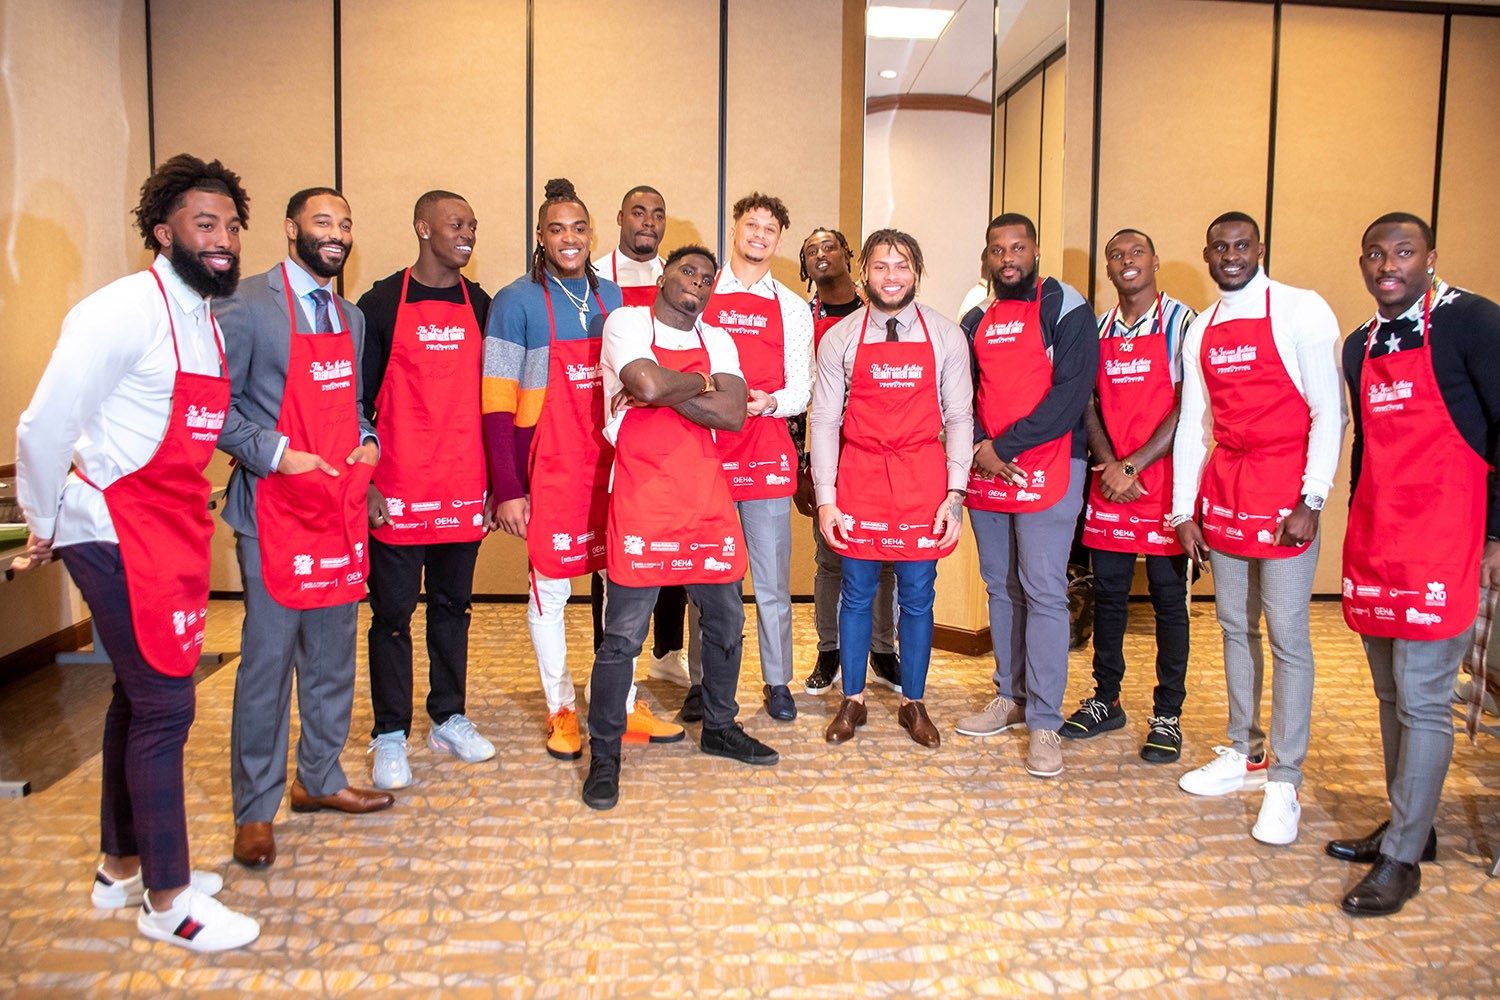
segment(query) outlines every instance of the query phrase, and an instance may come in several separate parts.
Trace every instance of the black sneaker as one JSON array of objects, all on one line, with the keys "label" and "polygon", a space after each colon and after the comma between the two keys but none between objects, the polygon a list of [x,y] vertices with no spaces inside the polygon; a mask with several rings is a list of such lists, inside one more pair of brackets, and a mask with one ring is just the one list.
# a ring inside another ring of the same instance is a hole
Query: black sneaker
[{"label": "black sneaker", "polygon": [[1125,726],[1127,721],[1126,714],[1117,701],[1109,704],[1091,697],[1081,701],[1079,709],[1065,721],[1060,734],[1071,739],[1087,739]]},{"label": "black sneaker", "polygon": [[840,672],[839,650],[819,651],[814,668],[804,684],[804,688],[807,693],[817,695],[829,691]]},{"label": "black sneaker", "polygon": [[599,810],[613,809],[618,802],[619,788],[620,760],[617,756],[601,755],[591,755],[589,771],[583,785],[582,794],[583,802],[592,809]]},{"label": "black sneaker", "polygon": [[687,692],[680,713],[680,717],[683,722],[701,722],[703,718],[702,695],[702,685],[691,685]]},{"label": "black sneaker", "polygon": [[738,723],[725,729],[703,728],[700,748],[704,753],[727,758],[753,765],[773,765],[779,762],[779,753],[749,735]]},{"label": "black sneaker", "polygon": [[871,670],[876,681],[890,688],[898,695],[902,693],[900,663],[897,652],[885,653],[871,652],[869,659]]},{"label": "black sneaker", "polygon": [[1182,740],[1181,730],[1178,717],[1153,717],[1149,718],[1148,733],[1139,754],[1143,760],[1153,763],[1169,763],[1177,761],[1180,756]]}]

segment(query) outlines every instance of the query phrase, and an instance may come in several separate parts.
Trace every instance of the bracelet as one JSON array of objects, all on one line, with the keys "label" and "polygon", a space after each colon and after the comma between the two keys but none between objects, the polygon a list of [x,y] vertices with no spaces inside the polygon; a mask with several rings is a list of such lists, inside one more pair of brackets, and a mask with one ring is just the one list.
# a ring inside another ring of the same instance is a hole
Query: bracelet
[{"label": "bracelet", "polygon": [[715,386],[711,375],[707,372],[700,372],[704,380],[704,387],[701,393],[708,393],[715,390]]}]

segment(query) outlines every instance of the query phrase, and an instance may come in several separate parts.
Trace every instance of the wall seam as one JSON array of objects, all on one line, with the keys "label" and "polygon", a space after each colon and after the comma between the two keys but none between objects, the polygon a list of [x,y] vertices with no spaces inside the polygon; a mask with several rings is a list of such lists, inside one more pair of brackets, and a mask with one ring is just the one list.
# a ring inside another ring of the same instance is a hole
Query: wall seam
[{"label": "wall seam", "polygon": [[154,101],[154,74],[152,32],[151,0],[143,0],[145,39],[145,55],[147,114],[148,150],[149,162],[153,173],[157,165],[155,116]]},{"label": "wall seam", "polygon": [[1452,22],[1452,13],[1444,15],[1436,128],[1435,152],[1430,223],[1435,234],[1437,229],[1440,204],[1440,190],[1444,145],[1448,79],[1450,64],[1450,53]]},{"label": "wall seam", "polygon": [[1099,228],[1099,202],[1100,188],[1102,83],[1104,40],[1104,0],[1095,0],[1092,132],[1091,200],[1088,255],[1089,264],[1087,284],[1087,298],[1091,305],[1094,301],[1097,289],[1097,272],[1098,258],[1097,247]]},{"label": "wall seam", "polygon": [[535,214],[534,187],[534,152],[535,4],[534,0],[526,0],[525,101],[524,113],[525,123],[525,166],[524,183],[525,187],[522,248],[525,248],[521,269],[526,272],[530,267],[532,247],[535,242],[533,218]]},{"label": "wall seam", "polygon": [[716,251],[721,264],[725,264],[725,240],[726,232],[725,219],[727,203],[727,124],[729,0],[719,0],[719,45],[717,187],[717,234]]},{"label": "wall seam", "polygon": [[[342,113],[342,0],[332,0],[332,66],[333,88],[332,92],[333,112],[333,154],[334,172],[333,187],[339,191],[343,190]],[[346,288],[343,270],[335,278],[335,292],[342,297]]]},{"label": "wall seam", "polygon": [[1271,244],[1277,133],[1278,129],[1279,82],[1280,66],[1282,15],[1283,6],[1281,0],[1277,0],[1273,8],[1273,19],[1271,81],[1269,100],[1269,116],[1266,182],[1266,195],[1262,234],[1264,252],[1262,267],[1269,276],[1272,252]]}]

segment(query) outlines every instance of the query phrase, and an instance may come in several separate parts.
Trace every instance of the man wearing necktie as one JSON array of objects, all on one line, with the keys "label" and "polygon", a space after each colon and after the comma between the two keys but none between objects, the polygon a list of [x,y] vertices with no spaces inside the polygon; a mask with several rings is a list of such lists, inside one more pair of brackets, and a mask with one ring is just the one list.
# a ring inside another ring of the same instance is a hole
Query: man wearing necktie
[{"label": "man wearing necktie", "polygon": [[372,812],[394,804],[391,794],[351,788],[338,762],[348,736],[353,696],[358,603],[364,595],[368,561],[367,490],[379,450],[374,430],[359,406],[364,320],[357,307],[333,293],[328,285],[342,270],[352,244],[352,219],[346,199],[332,188],[313,188],[293,194],[286,212],[287,257],[267,272],[247,279],[220,307],[232,397],[218,446],[237,460],[226,494],[224,519],[235,532],[245,600],[241,661],[236,676],[231,745],[231,779],[236,827],[233,857],[249,867],[269,866],[277,856],[272,825],[285,789],[291,688],[295,669],[300,721],[296,776],[289,796],[295,811]]}]

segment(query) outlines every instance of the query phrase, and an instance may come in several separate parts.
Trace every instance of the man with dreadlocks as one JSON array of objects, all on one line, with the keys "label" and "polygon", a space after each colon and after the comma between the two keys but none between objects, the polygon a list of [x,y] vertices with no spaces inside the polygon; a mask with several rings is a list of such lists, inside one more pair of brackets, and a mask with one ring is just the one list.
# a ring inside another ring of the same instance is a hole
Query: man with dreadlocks
[{"label": "man with dreadlocks", "polygon": [[[814,605],[819,654],[804,687],[810,695],[828,692],[840,671],[838,615],[843,557],[829,547],[818,528],[815,493],[806,438],[807,415],[799,415],[787,420],[799,457],[798,486],[793,500],[799,512],[812,519],[815,551]],[[817,287],[810,306],[814,324],[814,354],[827,330],[865,304],[859,287],[850,273],[854,256],[842,231],[818,227],[804,241],[800,255],[800,275],[809,288]],[[877,681],[900,692],[900,662],[894,650],[893,620],[895,576],[890,562],[881,571],[873,611],[873,631],[870,660]]]},{"label": "man with dreadlocks", "polygon": [[257,921],[228,909],[213,898],[224,882],[217,874],[190,871],[183,779],[183,749],[196,711],[193,675],[203,645],[213,524],[208,509],[209,484],[204,475],[225,418],[231,391],[211,301],[233,293],[239,278],[240,232],[248,217],[248,198],[235,172],[183,153],[163,163],[143,186],[135,217],[146,247],[157,254],[150,269],[121,278],[85,298],[67,314],[57,346],[17,430],[17,491],[31,534],[22,568],[60,558],[87,601],[117,677],[103,735],[100,864],[94,879],[92,902],[100,909],[138,908],[137,926],[142,935],[197,951],[216,951],[246,946],[260,933]]},{"label": "man with dreadlocks", "polygon": [[[596,275],[588,257],[592,230],[589,212],[569,180],[549,179],[538,214],[531,271],[500,290],[494,301],[484,338],[483,424],[490,479],[490,524],[526,541],[530,565],[528,624],[548,707],[547,752],[557,759],[572,760],[582,756],[574,687],[568,664],[564,614],[573,578],[604,570],[608,479],[614,452],[603,436],[604,401],[599,359],[604,316],[622,305],[619,286]],[[634,686],[630,687],[626,740],[636,743],[676,742],[684,737],[682,727],[655,719],[645,704],[636,702]]]}]

